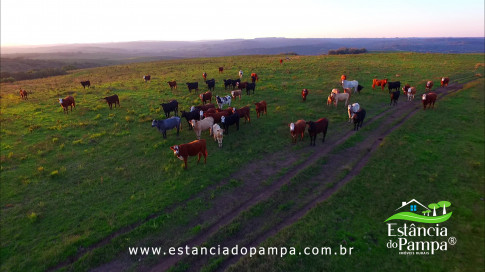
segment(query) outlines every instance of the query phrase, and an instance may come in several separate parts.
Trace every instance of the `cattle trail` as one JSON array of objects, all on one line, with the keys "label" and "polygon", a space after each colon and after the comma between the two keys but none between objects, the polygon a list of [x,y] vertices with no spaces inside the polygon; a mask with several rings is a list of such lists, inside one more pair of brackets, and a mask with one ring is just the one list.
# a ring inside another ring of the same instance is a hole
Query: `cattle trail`
[{"label": "cattle trail", "polygon": [[[331,124],[332,127],[341,126],[348,127],[348,131],[343,135],[329,135],[324,144],[320,144],[315,147],[305,147],[295,152],[283,151],[265,156],[262,160],[253,162],[242,168],[231,175],[231,179],[244,180],[243,184],[235,190],[231,192],[224,193],[211,200],[211,207],[198,215],[185,227],[189,230],[200,222],[204,222],[204,228],[194,237],[180,244],[194,246],[203,244],[216,235],[221,228],[231,223],[243,213],[255,205],[272,198],[280,189],[305,169],[313,165],[321,158],[328,157],[326,164],[321,167],[318,176],[327,180],[337,179],[338,173],[332,170],[341,166],[346,159],[344,152],[349,150],[337,148],[344,143],[352,136],[358,133],[366,133],[365,140],[349,149],[360,155],[353,159],[351,171],[329,188],[328,181],[315,189],[314,193],[307,196],[303,201],[300,209],[293,211],[280,220],[269,230],[256,228],[250,233],[244,231],[244,236],[231,237],[227,244],[237,244],[241,246],[256,246],[285,227],[292,224],[302,217],[317,204],[325,200],[359,173],[384,137],[402,125],[417,112],[423,109],[419,98],[412,102],[402,103],[395,107],[389,107],[377,115],[365,120],[363,130],[358,132],[351,131],[350,124]],[[158,264],[153,267],[138,267],[139,270],[163,271],[168,269],[184,258],[191,264],[189,270],[194,271],[198,270],[209,261],[206,257],[166,256],[162,258]],[[127,256],[123,256],[114,261],[99,267],[93,271],[114,271],[124,267],[129,267],[133,265],[132,261]],[[438,100],[449,94],[459,90],[463,87],[457,83],[446,87],[433,90],[439,95]],[[201,199],[205,201],[209,199],[210,191],[229,181],[224,180],[186,201]],[[219,267],[219,271],[238,261],[240,256],[234,256],[223,261]],[[372,130],[365,130],[366,127],[375,123],[378,127]],[[167,243],[157,243],[156,246],[181,246]],[[161,213],[149,217],[146,221],[161,216]],[[268,185],[264,185],[268,179],[275,179]],[[130,232],[135,226],[120,231]],[[105,240],[100,245],[110,242]],[[177,205],[169,209],[175,210]],[[281,171],[286,168],[286,174]],[[115,236],[123,234],[117,232]],[[252,237],[249,241],[246,237]],[[96,247],[89,249],[93,251]]]}]

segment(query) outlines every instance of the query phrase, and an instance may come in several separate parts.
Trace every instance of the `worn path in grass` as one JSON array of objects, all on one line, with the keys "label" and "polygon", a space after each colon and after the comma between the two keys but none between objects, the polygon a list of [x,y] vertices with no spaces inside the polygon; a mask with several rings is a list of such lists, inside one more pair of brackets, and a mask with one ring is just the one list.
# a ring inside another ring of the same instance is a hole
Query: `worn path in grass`
[{"label": "worn path in grass", "polygon": [[[247,224],[254,226],[260,225],[265,227],[248,228],[241,232],[243,236],[235,235],[224,241],[224,246],[236,245],[243,246],[255,246],[276,233],[284,227],[294,223],[318,203],[323,201],[356,175],[364,166],[375,148],[385,136],[400,126],[417,111],[423,109],[418,95],[413,102],[407,102],[405,97],[401,96],[398,107],[390,107],[376,116],[365,120],[363,128],[358,132],[351,131],[353,124],[346,123],[329,125],[329,131],[325,143],[321,143],[321,136],[318,137],[316,147],[307,146],[296,151],[288,149],[268,155],[262,160],[254,161],[234,172],[229,180],[224,180],[215,185],[208,188],[188,201],[202,200],[210,202],[210,206],[205,212],[201,213],[194,218],[185,226],[178,226],[177,232],[189,231],[203,222],[202,230],[190,239],[176,244],[163,237],[158,241],[151,240],[146,246],[159,246],[166,249],[186,245],[195,246],[203,244],[217,236],[219,231],[256,205],[271,198],[294,178],[298,176],[304,169],[315,164],[322,158],[326,158],[325,164],[321,166],[317,176],[311,178],[318,181],[319,185],[313,185],[311,193],[301,199],[297,208],[289,211],[285,216],[274,220],[272,226],[265,225],[262,221],[268,219],[264,216],[251,218]],[[160,258],[155,266],[142,262],[138,270],[165,271],[183,259],[184,263],[189,263],[190,270],[196,271],[208,263],[209,257],[164,256]],[[118,271],[129,266],[133,267],[133,257],[128,256],[127,251],[113,261],[99,267],[93,271]],[[162,215],[157,214],[149,217],[143,222],[123,229],[85,251],[68,262],[73,262],[88,252],[100,246],[106,245],[110,240],[131,230],[153,218]],[[352,136],[365,133],[365,139],[361,142],[348,148],[336,148],[343,145]],[[434,89],[441,97],[462,88],[460,84],[453,84],[445,88]],[[214,192],[232,182],[237,182],[237,188],[214,195]],[[342,135],[331,134],[332,129],[338,126],[348,127],[347,132]],[[238,260],[237,255],[223,261],[219,268],[223,269]],[[168,208],[165,212],[171,211],[185,204],[180,204]],[[351,167],[351,171],[342,178],[342,172]],[[60,268],[69,264],[65,263],[55,268]],[[144,260],[139,255],[136,260]],[[306,134],[305,144],[309,142]]]}]

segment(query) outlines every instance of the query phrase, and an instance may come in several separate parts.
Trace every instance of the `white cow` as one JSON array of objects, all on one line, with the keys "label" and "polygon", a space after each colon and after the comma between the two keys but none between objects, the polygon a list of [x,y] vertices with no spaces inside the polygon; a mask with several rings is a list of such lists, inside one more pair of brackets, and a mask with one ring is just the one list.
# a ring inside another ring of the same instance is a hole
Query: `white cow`
[{"label": "white cow", "polygon": [[359,85],[358,81],[355,80],[351,81],[346,80],[342,80],[342,85],[344,89],[347,88],[351,88],[351,89],[353,88],[354,89],[354,93],[358,92],[358,85]]}]

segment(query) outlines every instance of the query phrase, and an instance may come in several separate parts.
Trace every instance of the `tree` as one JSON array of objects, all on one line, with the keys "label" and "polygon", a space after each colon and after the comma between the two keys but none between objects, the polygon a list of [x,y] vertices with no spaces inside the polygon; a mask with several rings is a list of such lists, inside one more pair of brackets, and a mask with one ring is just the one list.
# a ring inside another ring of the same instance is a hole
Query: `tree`
[{"label": "tree", "polygon": [[433,216],[436,216],[436,208],[437,208],[441,207],[439,205],[435,203],[432,203],[428,205],[428,208],[433,209]]},{"label": "tree", "polygon": [[443,208],[443,215],[447,214],[446,213],[446,207],[452,206],[451,205],[451,203],[447,201],[442,201],[438,202],[438,205]]},{"label": "tree", "polygon": [[429,216],[429,213],[432,211],[429,210],[424,211],[422,212],[425,216]]}]

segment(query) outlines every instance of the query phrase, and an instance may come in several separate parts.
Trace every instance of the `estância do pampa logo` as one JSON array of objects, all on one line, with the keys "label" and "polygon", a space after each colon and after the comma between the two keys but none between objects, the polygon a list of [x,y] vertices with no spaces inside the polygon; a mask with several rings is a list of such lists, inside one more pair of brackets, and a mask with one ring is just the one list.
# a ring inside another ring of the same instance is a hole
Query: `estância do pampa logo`
[{"label": "est\u00e2ncia do pampa logo", "polygon": [[[456,237],[449,237],[447,228],[439,224],[446,221],[452,216],[452,212],[445,210],[452,205],[449,201],[441,201],[436,203],[432,203],[426,206],[414,199],[410,201],[402,202],[401,206],[396,209],[397,213],[389,217],[385,222],[387,223],[388,235],[391,238],[387,244],[388,248],[399,250],[399,254],[408,255],[433,255],[438,251],[447,251],[449,245],[456,245]],[[403,220],[404,222],[397,223],[388,221]],[[409,221],[414,223],[408,225]]]}]

